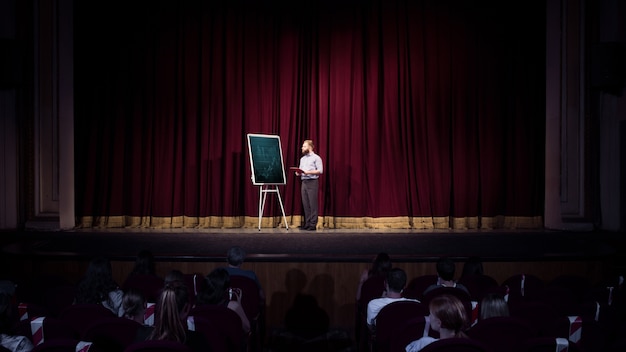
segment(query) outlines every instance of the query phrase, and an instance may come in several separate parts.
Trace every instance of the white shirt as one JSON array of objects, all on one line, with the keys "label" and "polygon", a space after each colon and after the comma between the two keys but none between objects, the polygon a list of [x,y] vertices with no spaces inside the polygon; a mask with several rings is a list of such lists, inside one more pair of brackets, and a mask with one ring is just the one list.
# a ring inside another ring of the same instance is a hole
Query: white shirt
[{"label": "white shirt", "polygon": [[419,351],[429,344],[433,342],[439,340],[437,339],[429,336],[425,336],[408,344],[405,348],[406,352],[417,352]]},{"label": "white shirt", "polygon": [[27,337],[23,336],[16,336],[1,334],[0,337],[0,345],[5,348],[13,352],[30,352],[34,347],[31,341]]}]

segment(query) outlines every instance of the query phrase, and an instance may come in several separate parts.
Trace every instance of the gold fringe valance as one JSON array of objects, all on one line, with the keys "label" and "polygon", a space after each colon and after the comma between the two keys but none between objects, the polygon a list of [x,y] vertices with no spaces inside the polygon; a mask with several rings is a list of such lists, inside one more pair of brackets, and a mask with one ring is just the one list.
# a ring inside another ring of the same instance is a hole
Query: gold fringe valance
[{"label": "gold fringe valance", "polygon": [[[444,230],[448,229],[461,230],[524,229],[543,229],[543,220],[542,216],[528,217],[502,216],[490,217],[465,217],[461,218],[441,217],[409,217],[405,216],[391,217],[342,217],[322,216],[318,222],[318,228],[337,229],[405,229],[428,230]],[[77,228],[133,228],[172,229],[233,228],[255,228],[259,226],[259,218],[247,216],[232,217],[218,216],[199,217],[179,216],[172,217],[104,216],[86,216],[78,219]],[[282,216],[261,217],[261,228],[285,228],[285,222]],[[287,222],[290,228],[301,226],[301,216],[286,216]]]}]

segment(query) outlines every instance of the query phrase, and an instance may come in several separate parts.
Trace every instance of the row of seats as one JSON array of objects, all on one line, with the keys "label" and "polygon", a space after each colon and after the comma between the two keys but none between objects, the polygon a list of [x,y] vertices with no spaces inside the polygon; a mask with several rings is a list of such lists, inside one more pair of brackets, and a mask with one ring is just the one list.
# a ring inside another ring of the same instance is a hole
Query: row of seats
[{"label": "row of seats", "polygon": [[[419,299],[420,303],[410,301],[394,302],[383,308],[378,315],[375,334],[371,335],[369,349],[376,352],[403,351],[407,344],[426,335],[438,338],[436,332],[430,330],[427,323],[428,303],[434,296],[445,293],[457,296],[464,304],[472,326],[467,332],[471,338],[488,346],[491,352],[520,350],[528,347],[526,342],[540,339],[554,344],[557,338],[563,338],[588,352],[609,350],[610,346],[623,346],[621,337],[626,335],[625,292],[619,281],[592,286],[585,278],[574,276],[561,276],[547,283],[533,275],[519,274],[509,278],[501,284],[487,275],[478,275],[460,280],[469,290],[470,294],[452,287],[443,287],[424,296],[424,289],[437,281],[437,275],[425,275],[411,280],[403,292],[403,297]],[[479,301],[488,293],[498,293],[507,298],[511,316],[478,321]],[[363,285],[360,319],[361,328],[365,329],[362,315],[370,299],[379,297],[383,281],[376,279]]]},{"label": "row of seats", "polygon": [[[28,337],[36,345],[48,346],[47,342],[60,339],[67,341],[79,341],[92,342],[107,346],[114,350],[121,350],[133,344],[140,324],[127,318],[115,316],[111,311],[98,304],[77,304],[66,307],[62,310],[58,317],[38,317],[21,319],[16,325],[14,334]],[[203,333],[212,346],[214,351],[226,351],[241,352],[246,343],[246,337],[241,328],[241,320],[235,312],[223,306],[212,305],[196,306],[191,310],[187,322],[189,329]]]}]

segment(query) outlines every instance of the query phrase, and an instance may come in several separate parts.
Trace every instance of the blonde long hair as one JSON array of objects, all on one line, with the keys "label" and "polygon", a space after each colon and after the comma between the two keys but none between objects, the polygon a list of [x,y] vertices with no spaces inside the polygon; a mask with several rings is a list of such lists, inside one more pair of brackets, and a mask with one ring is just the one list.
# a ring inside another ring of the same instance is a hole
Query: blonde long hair
[{"label": "blonde long hair", "polygon": [[147,340],[169,340],[184,343],[186,339],[186,333],[187,329],[186,324],[181,315],[184,310],[188,308],[189,300],[187,287],[183,283],[178,281],[174,281],[166,285],[161,293],[155,309],[155,323],[154,328]]}]

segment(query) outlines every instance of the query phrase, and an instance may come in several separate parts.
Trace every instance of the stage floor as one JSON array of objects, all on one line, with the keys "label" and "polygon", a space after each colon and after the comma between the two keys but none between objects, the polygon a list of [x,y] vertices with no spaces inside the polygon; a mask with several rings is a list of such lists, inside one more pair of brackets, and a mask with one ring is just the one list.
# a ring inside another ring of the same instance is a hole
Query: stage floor
[{"label": "stage floor", "polygon": [[228,247],[235,245],[243,246],[248,253],[247,261],[368,262],[379,252],[387,252],[399,261],[431,262],[444,255],[455,258],[480,257],[487,261],[583,260],[607,258],[624,254],[624,238],[621,234],[608,232],[512,231],[500,230],[484,231],[440,230],[337,230],[323,229],[315,232],[303,231],[297,228],[243,229],[168,229],[85,229],[69,231],[0,232],[3,253],[8,255],[58,257],[89,257],[100,254],[119,260],[133,260],[140,249],[150,249],[158,259],[172,261],[223,261]]}]

